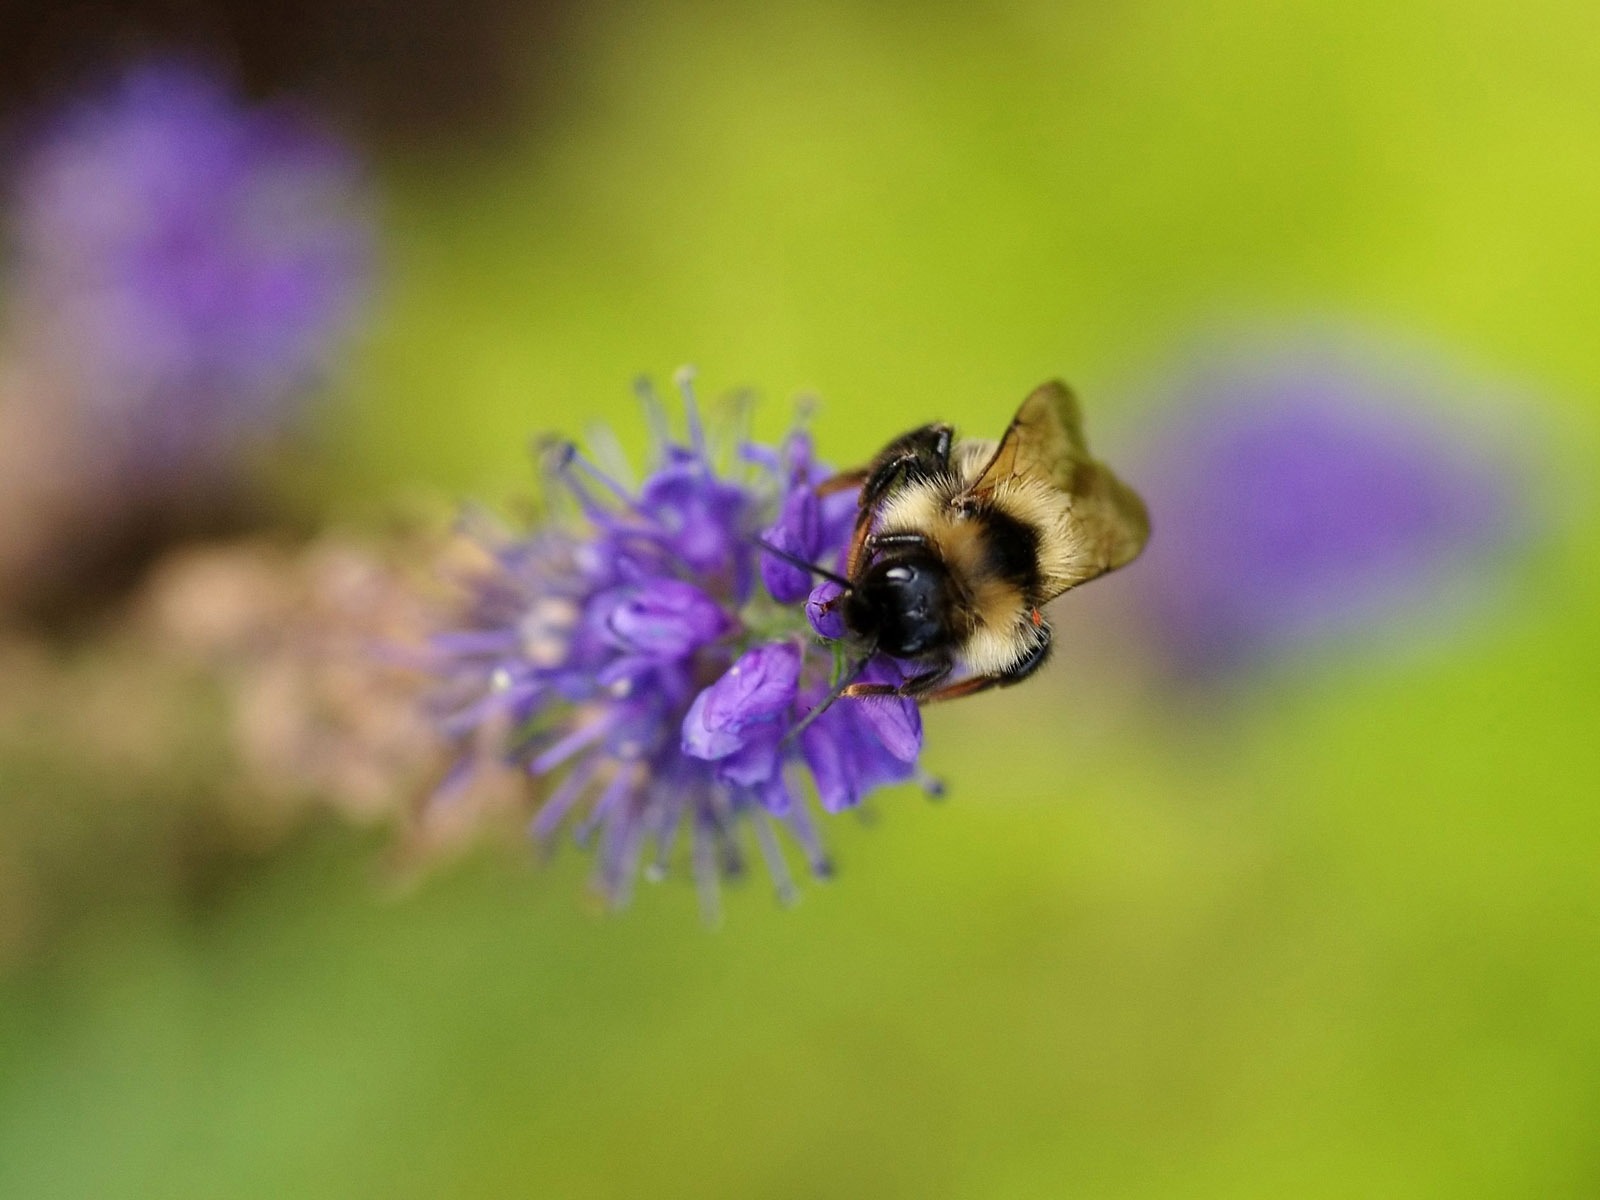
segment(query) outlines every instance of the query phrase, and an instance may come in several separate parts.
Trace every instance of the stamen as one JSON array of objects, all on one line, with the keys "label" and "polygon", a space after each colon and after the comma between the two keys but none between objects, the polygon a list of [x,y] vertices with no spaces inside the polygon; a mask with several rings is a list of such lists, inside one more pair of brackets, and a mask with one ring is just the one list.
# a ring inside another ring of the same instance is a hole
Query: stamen
[{"label": "stamen", "polygon": [[784,820],[804,853],[813,876],[819,879],[832,879],[835,869],[832,861],[826,854],[803,791],[793,790],[796,798]]},{"label": "stamen", "polygon": [[467,735],[482,725],[486,720],[502,714],[514,706],[518,701],[527,699],[537,685],[526,685],[514,693],[511,689],[489,692],[454,712],[441,714],[438,718],[441,727],[449,736],[456,737]]},{"label": "stamen", "polygon": [[710,460],[716,469],[724,473],[730,471],[737,461],[739,448],[748,442],[752,421],[752,414],[757,397],[753,389],[741,388],[728,395],[718,406],[717,418],[713,423],[710,438]]},{"label": "stamen", "polygon": [[776,895],[780,905],[789,906],[797,902],[798,894],[794,882],[772,829],[770,817],[757,801],[753,801],[752,820],[757,841],[773,882]]},{"label": "stamen", "polygon": [[604,824],[598,858],[600,865],[600,884],[613,910],[625,907],[631,899],[633,883],[637,876],[638,859],[643,845],[643,832],[637,814],[628,811],[629,804],[617,804]]},{"label": "stamen", "polygon": [[668,447],[671,441],[670,425],[667,419],[664,406],[649,377],[641,375],[634,382],[635,393],[645,413],[651,450],[650,461],[656,468],[666,462]]},{"label": "stamen", "polygon": [[594,461],[610,476],[620,482],[630,495],[635,491],[637,483],[631,460],[611,426],[601,422],[591,422],[586,429],[584,439]]},{"label": "stamen", "polygon": [[776,472],[782,469],[785,460],[783,455],[769,447],[747,441],[738,446],[738,459],[746,468],[755,467],[761,468],[770,473]]},{"label": "stamen", "polygon": [[711,465],[707,452],[706,438],[694,391],[695,368],[685,364],[674,373],[674,381],[681,395],[691,447],[699,461],[710,471]]},{"label": "stamen", "polygon": [[464,756],[453,762],[440,781],[418,806],[420,813],[426,814],[442,806],[447,805],[464,793],[469,783],[482,766],[481,761],[469,756]]},{"label": "stamen", "polygon": [[659,882],[667,877],[673,851],[681,824],[682,804],[681,795],[670,781],[660,781],[652,788],[651,800],[644,823],[646,836],[655,842],[655,849],[651,860],[643,869],[648,882]]},{"label": "stamen", "polygon": [[597,829],[614,819],[614,812],[637,785],[637,774],[632,768],[619,768],[603,790],[589,812],[580,823],[574,834],[574,840],[581,846],[587,846]]},{"label": "stamen", "polygon": [[529,825],[532,836],[539,841],[546,841],[559,828],[566,816],[589,788],[605,759],[595,756],[574,766],[550,794]]},{"label": "stamen", "polygon": [[613,714],[595,720],[574,730],[563,737],[532,760],[528,766],[532,774],[544,774],[567,760],[582,750],[604,738],[617,725],[617,719]]},{"label": "stamen", "polygon": [[[684,559],[672,542],[673,534],[663,529],[622,526],[611,531],[619,543],[640,543],[660,557],[651,565],[658,568],[670,567],[675,575],[690,581],[694,580],[696,573],[692,565]],[[643,577],[640,572],[633,570],[634,564],[620,564],[626,569],[621,572],[625,577],[636,578]]]},{"label": "stamen", "polygon": [[[593,469],[579,453],[573,442],[542,439],[535,447],[548,478],[562,484],[576,501],[584,515],[597,524],[606,525],[615,519],[616,514],[597,499],[578,475],[578,469],[597,477],[606,487],[616,487],[611,481]],[[625,492],[621,494],[625,503],[632,505]]]},{"label": "stamen", "polygon": [[638,502],[623,484],[602,470],[580,451],[575,449],[569,461],[569,467],[576,467],[591,479],[607,489],[624,505],[635,512],[640,511]]},{"label": "stamen", "polygon": [[720,787],[712,786],[705,793],[706,810],[711,818],[713,831],[720,856],[720,865],[722,873],[730,878],[741,876],[744,870],[744,860],[734,833],[736,816],[728,796]]},{"label": "stamen", "polygon": [[457,658],[469,659],[503,656],[516,649],[519,640],[516,629],[492,629],[494,630],[449,632],[434,634],[429,643],[437,650]]},{"label": "stamen", "polygon": [[703,809],[697,805],[691,835],[691,869],[695,882],[703,919],[710,927],[721,925],[722,917],[716,848],[717,835],[715,823]]}]

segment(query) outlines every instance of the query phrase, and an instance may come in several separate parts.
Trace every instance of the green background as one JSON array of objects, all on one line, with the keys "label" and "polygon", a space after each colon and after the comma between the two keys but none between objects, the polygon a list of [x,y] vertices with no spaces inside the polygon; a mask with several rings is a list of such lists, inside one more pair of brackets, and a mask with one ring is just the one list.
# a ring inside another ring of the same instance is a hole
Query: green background
[{"label": "green background", "polygon": [[1157,709],[1101,718],[1070,685],[1070,647],[1049,682],[928,712],[928,764],[951,784],[944,804],[896,791],[865,821],[828,822],[842,875],[782,912],[758,878],[729,892],[723,926],[708,931],[685,884],[645,888],[623,915],[599,917],[582,901],[586,863],[484,855],[401,891],[383,883],[373,842],[321,824],[195,902],[162,891],[84,914],[50,952],[0,981],[0,1196],[222,1196],[1590,1196],[1600,1193],[1600,750],[1600,538],[1590,507],[1600,371],[1600,18],[1588,4],[1218,2],[1181,5],[631,6],[584,18],[570,34],[561,88],[506,139],[380,157],[387,274],[367,335],[340,385],[347,402],[299,484],[333,518],[359,521],[410,492],[500,498],[526,488],[529,433],[632,418],[631,376],[696,361],[709,389],[759,384],[764,433],[782,428],[791,394],[819,391],[823,451],[845,461],[931,415],[995,430],[1032,383],[1066,374],[1112,441],[1152,416],[1145,387],[1185,345],[1242,331],[1328,322],[1417,347],[1515,392],[1513,416],[1548,453],[1554,529],[1485,617],[1423,653],[1338,656],[1261,679],[1208,721]]}]

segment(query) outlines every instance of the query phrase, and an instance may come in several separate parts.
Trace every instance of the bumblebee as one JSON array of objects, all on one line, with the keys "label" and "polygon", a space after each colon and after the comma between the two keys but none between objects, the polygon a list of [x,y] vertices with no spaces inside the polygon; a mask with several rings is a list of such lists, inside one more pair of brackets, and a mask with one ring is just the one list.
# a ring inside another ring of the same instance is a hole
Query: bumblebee
[{"label": "bumblebee", "polygon": [[853,682],[842,688],[843,695],[896,695],[921,700],[947,700],[1021,682],[1042,667],[1051,651],[1051,628],[1042,610],[1052,598],[1137,558],[1149,536],[1148,512],[1139,496],[1089,453],[1076,400],[1065,384],[1052,380],[1031,392],[999,441],[956,438],[951,425],[926,425],[892,441],[866,466],[823,483],[824,493],[859,487],[859,508],[848,550],[840,614],[847,629],[864,648],[918,664],[920,669],[899,685]]}]

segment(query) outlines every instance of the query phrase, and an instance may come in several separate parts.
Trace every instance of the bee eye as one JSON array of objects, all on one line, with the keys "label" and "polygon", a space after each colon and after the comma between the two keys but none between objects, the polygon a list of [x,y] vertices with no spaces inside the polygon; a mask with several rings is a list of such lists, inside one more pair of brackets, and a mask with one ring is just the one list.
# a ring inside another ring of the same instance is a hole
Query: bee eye
[{"label": "bee eye", "polygon": [[886,580],[898,583],[904,583],[910,581],[913,576],[913,572],[910,568],[902,566],[893,566],[885,572]]}]

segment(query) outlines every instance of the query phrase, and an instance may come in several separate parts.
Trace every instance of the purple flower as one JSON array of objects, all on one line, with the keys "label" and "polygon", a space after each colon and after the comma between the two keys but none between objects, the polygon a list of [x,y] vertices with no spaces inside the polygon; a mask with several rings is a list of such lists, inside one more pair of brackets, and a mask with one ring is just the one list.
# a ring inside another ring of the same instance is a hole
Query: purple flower
[{"label": "purple flower", "polygon": [[[858,709],[829,708],[803,732],[800,740],[823,807],[836,811],[857,805],[863,796],[879,785],[901,779],[916,758],[921,744],[921,716],[915,704],[908,700],[887,697],[857,700]],[[879,656],[861,675],[864,682],[900,682],[904,677],[895,661]],[[820,699],[820,688],[810,699]]]},{"label": "purple flower", "polygon": [[683,721],[682,753],[705,761],[721,761],[753,745],[772,740],[768,735],[786,731],[788,714],[798,693],[803,653],[793,642],[760,644],[740,656],[717,681],[698,694]]},{"label": "purple flower", "polygon": [[809,624],[818,635],[826,639],[834,640],[846,637],[846,630],[839,602],[844,590],[841,585],[831,580],[825,580],[810,591],[806,601],[806,613]]},{"label": "purple flower", "polygon": [[[714,906],[718,874],[739,870],[746,838],[754,838],[783,896],[792,890],[776,828],[786,829],[818,876],[831,870],[812,819],[806,779],[829,812],[857,805],[873,788],[915,777],[922,730],[914,703],[896,699],[842,699],[807,723],[846,667],[844,656],[812,634],[805,604],[811,581],[801,587],[758,548],[759,534],[815,561],[838,562],[854,515],[853,496],[818,498],[814,488],[828,473],[812,459],[809,439],[797,430],[780,449],[742,446],[735,467],[722,467],[700,427],[687,374],[680,379],[690,432],[686,445],[659,434],[646,478],[635,487],[565,445],[546,455],[550,514],[523,536],[480,529],[488,566],[472,581],[470,609],[460,627],[436,638],[439,721],[466,753],[487,730],[504,729],[503,756],[535,777],[541,796],[532,831],[543,840],[570,826],[581,843],[597,841],[599,886],[614,903],[625,899],[642,858],[656,877],[684,850],[708,906]],[[903,679],[899,665],[881,656],[864,665],[862,679]]]},{"label": "purple flower", "polygon": [[157,492],[177,481],[229,472],[249,444],[284,431],[344,336],[367,286],[371,233],[355,165],[341,147],[287,109],[244,107],[215,77],[197,68],[170,63],[131,68],[108,89],[80,98],[39,129],[16,171],[11,219],[15,263],[9,284],[11,339],[25,369],[59,409],[58,418],[81,426],[82,454],[122,486]]},{"label": "purple flower", "polygon": [[1509,545],[1524,518],[1516,494],[1515,463],[1486,437],[1474,439],[1465,410],[1448,419],[1438,408],[1438,385],[1333,351],[1307,351],[1218,369],[1180,389],[1178,407],[1151,439],[1140,474],[1158,528],[1149,552],[1127,581],[1156,625],[1170,667],[1185,676],[1207,676],[1390,619],[1460,592],[1461,568]]},{"label": "purple flower", "polygon": [[[816,488],[829,477],[829,472],[811,458],[809,441],[802,436],[791,438],[787,460],[782,466],[785,488],[776,521],[763,532],[764,540],[800,559],[838,569],[846,541],[855,519],[857,508],[855,491],[839,492],[827,497],[819,496]],[[788,605],[808,598],[815,582],[810,573],[771,555],[763,555],[761,566],[762,580],[773,598]]]}]

